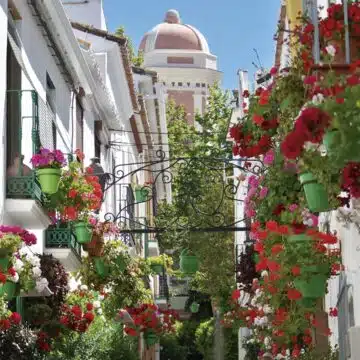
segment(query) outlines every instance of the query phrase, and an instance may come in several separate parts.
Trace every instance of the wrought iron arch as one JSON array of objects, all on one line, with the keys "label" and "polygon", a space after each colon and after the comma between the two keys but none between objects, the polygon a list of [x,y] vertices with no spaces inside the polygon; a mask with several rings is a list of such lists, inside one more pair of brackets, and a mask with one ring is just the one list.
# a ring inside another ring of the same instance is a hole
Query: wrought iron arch
[{"label": "wrought iron arch", "polygon": [[[204,193],[192,188],[181,189],[181,193],[177,192],[177,196],[191,209],[193,215],[191,221],[182,216],[176,217],[168,227],[174,227],[179,231],[202,232],[241,231],[249,230],[247,218],[229,222],[222,209],[225,201],[230,200],[237,202],[242,202],[237,196],[240,185],[228,180],[233,177],[234,169],[238,169],[245,173],[260,176],[265,170],[263,163],[257,159],[231,159],[196,157],[168,158],[163,150],[158,150],[152,160],[135,163],[129,163],[116,165],[111,172],[106,174],[106,181],[104,192],[117,185],[124,184],[130,184],[133,176],[140,172],[150,173],[153,180],[152,184],[142,186],[141,190],[145,195],[143,200],[137,201],[135,197],[133,202],[121,205],[116,213],[105,213],[105,220],[122,224],[132,224],[128,230],[122,226],[124,233],[160,233],[167,230],[164,228],[150,225],[129,216],[127,211],[136,204],[156,200],[157,189],[161,187],[172,187],[175,183],[176,175],[190,173],[195,174],[210,181],[216,181],[219,188],[214,205],[211,209],[204,207]],[[130,171],[126,172],[131,167]]]}]

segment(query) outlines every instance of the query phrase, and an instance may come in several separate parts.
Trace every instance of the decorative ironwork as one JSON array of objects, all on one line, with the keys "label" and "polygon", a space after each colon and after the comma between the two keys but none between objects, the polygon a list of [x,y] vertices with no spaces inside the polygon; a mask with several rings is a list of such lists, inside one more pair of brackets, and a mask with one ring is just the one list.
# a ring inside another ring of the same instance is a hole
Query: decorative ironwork
[{"label": "decorative ironwork", "polygon": [[71,225],[67,224],[63,226],[53,226],[49,227],[46,231],[45,238],[45,248],[55,248],[59,249],[66,248],[71,249],[78,259],[81,260],[82,250],[81,246],[76,240],[76,238],[71,229]]},{"label": "decorative ironwork", "polygon": [[[176,186],[176,177],[182,174],[185,179],[187,174],[194,174],[200,179],[206,179],[207,184],[213,182],[219,185],[219,191],[216,195],[213,205],[210,209],[204,205],[204,192],[191,185],[177,192],[177,196],[185,206],[191,209],[192,214],[191,219],[179,216],[166,228],[175,227],[180,231],[245,231],[249,228],[244,219],[230,222],[223,209],[225,201],[244,202],[237,197],[239,186],[233,179],[234,169],[237,169],[244,173],[259,175],[265,170],[262,161],[255,159],[246,160],[241,159],[193,158],[168,158],[163,151],[158,150],[153,160],[136,163],[121,164],[114,167],[112,173],[107,174],[107,183],[105,187],[105,191],[116,185],[130,183],[134,175],[141,172],[147,173],[153,180],[152,184],[142,186],[135,189],[136,195],[132,202],[127,200],[125,205],[121,205],[116,214],[110,213],[105,214],[105,220],[122,224],[128,224],[132,220],[137,226],[122,232],[127,233],[161,233],[167,229],[148,225],[144,228],[143,224],[131,219],[131,209],[136,204],[148,202],[156,200],[156,189],[166,186]],[[127,169],[133,169],[127,173]]]},{"label": "decorative ironwork", "polygon": [[7,177],[6,188],[6,197],[14,199],[30,199],[37,200],[42,203],[43,199],[43,195],[39,184],[34,172],[28,176],[17,176]]}]

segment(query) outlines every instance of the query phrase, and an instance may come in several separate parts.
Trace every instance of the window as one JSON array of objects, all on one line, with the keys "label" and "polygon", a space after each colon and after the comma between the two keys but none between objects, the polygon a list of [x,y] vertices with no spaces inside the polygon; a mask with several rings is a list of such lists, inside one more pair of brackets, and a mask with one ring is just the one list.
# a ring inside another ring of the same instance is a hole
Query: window
[{"label": "window", "polygon": [[40,116],[40,137],[41,145],[52,150],[56,149],[56,137],[57,133],[56,122],[56,90],[54,85],[48,73],[46,73],[46,107],[45,118],[41,119]]},{"label": "window", "polygon": [[83,118],[84,112],[79,98],[77,98],[76,101],[76,148],[83,152],[83,144],[84,122]]}]

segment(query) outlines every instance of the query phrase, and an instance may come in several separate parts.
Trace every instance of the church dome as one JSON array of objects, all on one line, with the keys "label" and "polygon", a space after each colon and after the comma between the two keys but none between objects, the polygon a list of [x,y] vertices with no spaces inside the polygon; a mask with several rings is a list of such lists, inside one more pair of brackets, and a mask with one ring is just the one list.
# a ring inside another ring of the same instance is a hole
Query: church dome
[{"label": "church dome", "polygon": [[208,44],[204,36],[195,28],[189,25],[182,24],[178,11],[174,10],[170,10],[166,12],[164,22],[159,24],[145,34],[140,44],[140,50],[147,52],[155,50],[182,50],[199,51],[209,53],[209,49]]}]

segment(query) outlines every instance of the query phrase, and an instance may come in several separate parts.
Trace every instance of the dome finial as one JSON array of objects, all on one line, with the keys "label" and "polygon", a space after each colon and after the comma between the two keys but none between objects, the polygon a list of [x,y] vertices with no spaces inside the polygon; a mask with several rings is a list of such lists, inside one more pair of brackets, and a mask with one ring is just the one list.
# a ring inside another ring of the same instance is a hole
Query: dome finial
[{"label": "dome finial", "polygon": [[164,21],[167,23],[175,24],[179,24],[180,22],[180,16],[178,11],[173,9],[171,9],[166,12]]}]

